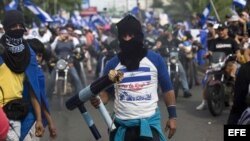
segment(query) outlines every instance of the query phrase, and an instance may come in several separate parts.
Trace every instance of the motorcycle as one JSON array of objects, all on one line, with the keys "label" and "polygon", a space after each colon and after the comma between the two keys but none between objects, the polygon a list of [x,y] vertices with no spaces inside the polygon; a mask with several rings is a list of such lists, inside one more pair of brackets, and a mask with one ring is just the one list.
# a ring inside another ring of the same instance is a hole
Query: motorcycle
[{"label": "motorcycle", "polygon": [[65,59],[61,58],[57,60],[54,67],[55,69],[55,81],[54,92],[55,96],[57,96],[58,101],[59,109],[63,109],[64,105],[64,96],[68,95],[66,94],[72,93],[72,88],[69,82],[68,81],[68,75],[69,67],[67,59]]},{"label": "motorcycle", "polygon": [[236,57],[231,55],[225,56],[225,54],[221,52],[214,52],[212,57],[211,58],[211,64],[205,73],[204,81],[206,81],[205,88],[205,95],[207,100],[208,106],[208,108],[210,112],[213,116],[217,116],[221,115],[225,105],[229,105],[229,103],[233,96],[234,80],[232,80],[225,70],[226,63],[229,59],[235,61],[236,59],[235,60]]},{"label": "motorcycle", "polygon": [[177,48],[178,49],[173,49],[171,50],[167,49],[168,55],[168,57],[167,62],[169,75],[174,88],[175,95],[176,99],[178,96],[180,86],[179,73],[179,68],[178,64],[179,60],[178,54],[179,56],[179,49]]},{"label": "motorcycle", "polygon": [[68,85],[70,85],[68,80],[68,76],[69,66],[68,59],[70,58],[68,55],[66,59],[62,58],[61,58],[56,62],[55,69],[56,73],[55,82],[55,93],[58,95],[65,95],[69,93],[72,93],[72,90],[68,88]]}]

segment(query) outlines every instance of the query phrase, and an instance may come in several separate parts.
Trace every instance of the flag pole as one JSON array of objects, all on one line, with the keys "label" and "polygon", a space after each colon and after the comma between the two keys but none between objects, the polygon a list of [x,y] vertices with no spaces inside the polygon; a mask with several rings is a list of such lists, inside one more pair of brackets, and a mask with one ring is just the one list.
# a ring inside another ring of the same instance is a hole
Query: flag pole
[{"label": "flag pole", "polygon": [[216,16],[219,22],[220,22],[220,18],[214,5],[213,0],[210,0],[210,2],[214,10]]},{"label": "flag pole", "polygon": [[58,10],[57,12],[57,0],[54,0],[54,14],[57,14]]}]

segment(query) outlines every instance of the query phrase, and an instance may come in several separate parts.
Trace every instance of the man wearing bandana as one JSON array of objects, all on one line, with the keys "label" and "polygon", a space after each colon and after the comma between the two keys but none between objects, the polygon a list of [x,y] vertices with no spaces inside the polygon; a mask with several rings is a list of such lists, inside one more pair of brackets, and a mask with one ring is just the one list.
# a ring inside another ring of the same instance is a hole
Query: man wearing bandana
[{"label": "man wearing bandana", "polygon": [[[27,112],[21,119],[13,116],[11,117],[7,114],[9,121],[10,126],[6,140],[9,141],[21,141],[25,139],[25,137],[29,136],[29,131],[34,123],[35,124],[36,130],[36,136],[41,137],[44,132],[43,121],[41,113],[41,108],[40,104],[44,102],[44,99],[40,95],[41,90],[39,86],[38,75],[37,71],[38,67],[36,60],[36,55],[30,47],[28,43],[23,39],[24,32],[26,31],[24,23],[24,18],[21,12],[16,10],[12,10],[6,12],[4,16],[3,23],[3,27],[6,33],[0,38],[0,43],[4,49],[0,55],[0,89],[1,87],[0,96],[0,106],[4,108],[7,104],[8,105],[14,101],[22,101],[21,104],[25,101],[27,106],[20,107],[14,110],[28,111]],[[6,108],[5,113],[13,112],[13,108]],[[47,105],[44,106],[47,107]]]},{"label": "man wearing bandana", "polygon": [[[166,130],[169,130],[168,138],[171,138],[174,134],[176,130],[176,112],[175,97],[166,66],[162,57],[158,54],[143,47],[144,36],[140,22],[134,17],[130,15],[126,15],[117,25],[118,31],[119,46],[121,50],[118,54],[109,61],[105,67],[104,74],[106,74],[113,69],[122,71],[124,74],[123,80],[117,84],[100,93],[101,98],[104,103],[108,103],[108,94],[115,91],[114,112],[114,123],[117,128],[110,133],[110,141],[142,141],[146,140],[155,141],[166,141],[166,139],[161,128],[160,111],[157,103],[159,99],[157,91],[158,84],[160,84],[169,115],[166,125]],[[100,102],[99,98],[92,98],[91,102],[96,108]]]}]

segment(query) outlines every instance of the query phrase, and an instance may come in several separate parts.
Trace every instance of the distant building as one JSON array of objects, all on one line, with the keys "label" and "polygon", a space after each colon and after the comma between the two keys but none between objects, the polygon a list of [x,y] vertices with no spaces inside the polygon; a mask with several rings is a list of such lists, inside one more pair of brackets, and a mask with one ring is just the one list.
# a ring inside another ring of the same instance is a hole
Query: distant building
[{"label": "distant building", "polygon": [[[118,11],[122,11],[125,12],[130,10],[136,6],[137,4],[137,0],[100,0],[102,1],[98,0],[89,0],[90,4],[90,6],[94,6],[97,7],[98,11],[103,11],[104,8],[107,8],[107,10],[112,9],[114,9]],[[138,0],[138,1],[140,4],[142,9],[147,9],[152,5],[153,1],[154,0]]]}]

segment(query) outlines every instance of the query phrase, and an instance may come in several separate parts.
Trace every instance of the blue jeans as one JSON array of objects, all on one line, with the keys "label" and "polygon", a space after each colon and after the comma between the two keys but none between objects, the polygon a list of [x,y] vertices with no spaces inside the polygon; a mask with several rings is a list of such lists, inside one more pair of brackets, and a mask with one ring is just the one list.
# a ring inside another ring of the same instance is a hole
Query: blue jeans
[{"label": "blue jeans", "polygon": [[182,84],[183,90],[184,92],[189,91],[189,88],[187,80],[186,74],[184,70],[183,65],[182,66],[181,62],[178,62],[179,71],[181,84]]}]

